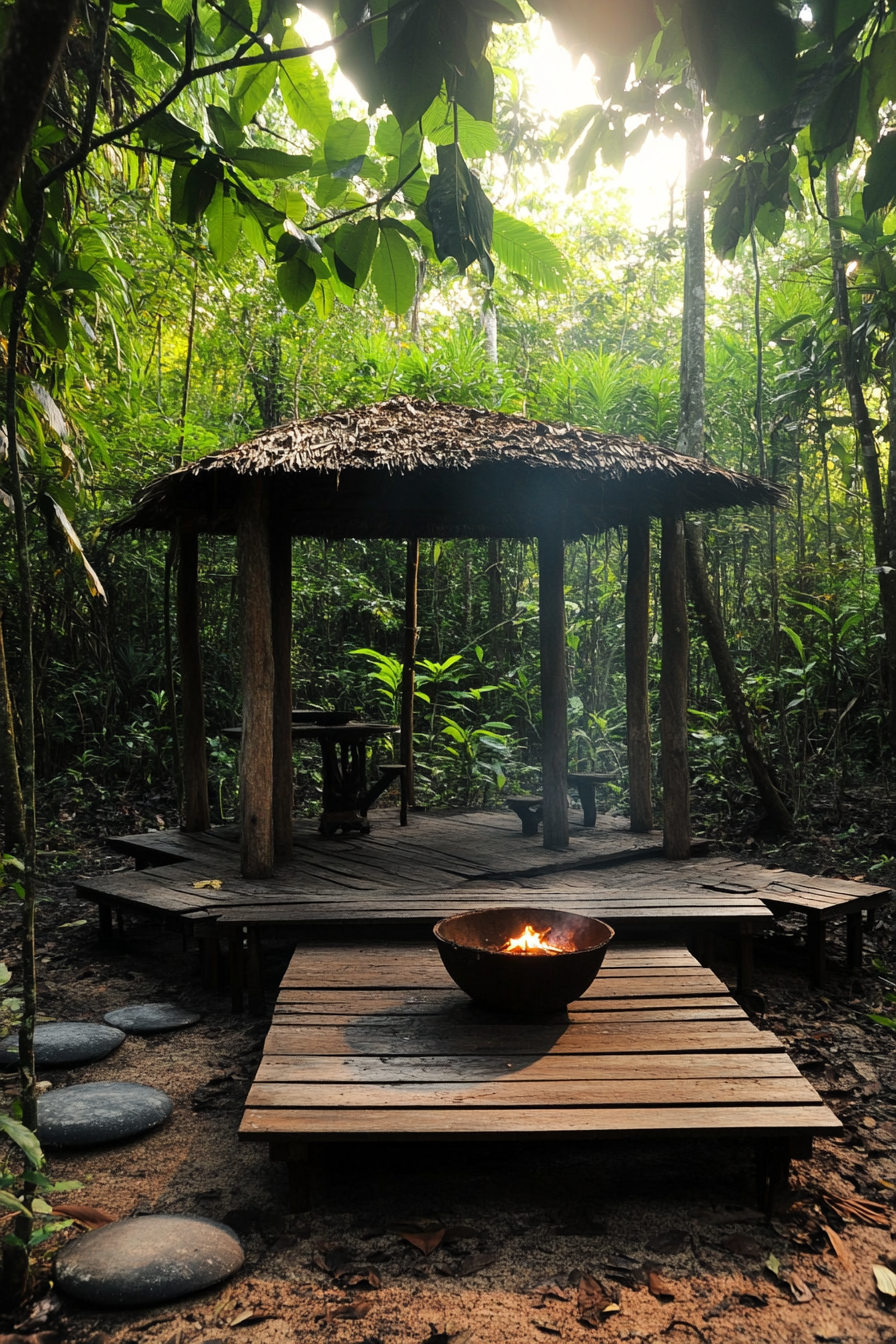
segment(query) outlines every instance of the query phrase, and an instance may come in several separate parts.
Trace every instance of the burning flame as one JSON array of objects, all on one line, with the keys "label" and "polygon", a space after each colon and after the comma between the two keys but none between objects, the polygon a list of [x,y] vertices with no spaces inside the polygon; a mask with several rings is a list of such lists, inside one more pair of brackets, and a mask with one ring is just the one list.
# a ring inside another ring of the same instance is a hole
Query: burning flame
[{"label": "burning flame", "polygon": [[545,941],[547,935],[552,932],[551,927],[537,933],[530,923],[518,937],[508,939],[498,950],[503,953],[524,954],[536,954],[549,955],[565,952],[566,948]]}]

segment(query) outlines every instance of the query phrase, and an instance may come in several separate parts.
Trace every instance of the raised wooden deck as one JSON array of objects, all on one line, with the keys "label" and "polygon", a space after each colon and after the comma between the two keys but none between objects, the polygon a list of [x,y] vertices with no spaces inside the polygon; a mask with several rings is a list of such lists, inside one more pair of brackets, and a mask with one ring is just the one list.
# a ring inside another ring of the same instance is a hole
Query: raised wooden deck
[{"label": "raised wooden deck", "polygon": [[344,944],[304,946],[296,951],[282,983],[261,1064],[248,1097],[240,1131],[242,1139],[270,1142],[272,1157],[288,1160],[294,1204],[305,1205],[314,1145],[351,1140],[561,1138],[596,1136],[612,1132],[725,1129],[759,1138],[764,1152],[771,1141],[779,1169],[792,1156],[806,1156],[813,1135],[841,1129],[840,1122],[796,1069],[773,1034],[756,1029],[719,979],[682,948],[612,946],[593,986],[567,1012],[526,1019],[475,1006],[450,980],[434,946],[377,946],[375,954]]}]

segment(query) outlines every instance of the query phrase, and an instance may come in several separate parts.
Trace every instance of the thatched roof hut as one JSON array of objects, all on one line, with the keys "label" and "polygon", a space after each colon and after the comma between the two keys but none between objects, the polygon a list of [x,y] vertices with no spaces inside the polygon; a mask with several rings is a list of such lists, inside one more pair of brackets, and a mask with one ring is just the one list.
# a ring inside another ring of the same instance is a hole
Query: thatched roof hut
[{"label": "thatched roof hut", "polygon": [[292,845],[291,660],[292,536],[408,538],[401,759],[412,782],[413,671],[417,633],[416,581],[419,537],[534,537],[538,538],[545,845],[556,849],[568,846],[566,645],[563,541],[616,526],[627,526],[626,659],[629,777],[632,830],[652,829],[648,686],[650,517],[662,517],[661,588],[663,659],[660,689],[665,852],[679,859],[690,853],[687,717],[688,620],[685,596],[684,511],[783,502],[778,486],[636,440],[494,412],[397,396],[384,403],[337,411],[276,427],[235,448],[208,455],[147,485],[115,530],[164,529],[179,535],[178,617],[184,732],[185,829],[209,827],[202,661],[199,643],[198,534],[206,532],[237,534],[243,700],[241,771],[242,867],[246,877],[265,876]]},{"label": "thatched roof hut", "polygon": [[147,485],[137,497],[133,512],[118,525],[119,529],[189,527],[198,531],[234,532],[247,478],[264,477],[271,485],[279,520],[295,535],[335,537],[530,537],[552,532],[568,540],[629,522],[633,515],[660,515],[670,509],[710,510],[730,506],[780,503],[783,493],[771,483],[677,454],[647,442],[485,410],[397,396],[387,402],[332,412],[266,430],[244,444],[203,457]]}]

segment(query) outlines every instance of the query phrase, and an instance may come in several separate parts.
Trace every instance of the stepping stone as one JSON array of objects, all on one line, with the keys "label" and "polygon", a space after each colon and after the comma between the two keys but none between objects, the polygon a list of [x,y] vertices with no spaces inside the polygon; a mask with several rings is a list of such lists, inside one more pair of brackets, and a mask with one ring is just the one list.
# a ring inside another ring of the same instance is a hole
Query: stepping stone
[{"label": "stepping stone", "polygon": [[55,1286],[79,1299],[104,1307],[148,1306],[195,1293],[233,1275],[242,1266],[245,1257],[238,1236],[226,1225],[199,1217],[170,1215],[153,1215],[129,1218],[97,1229],[65,1244],[55,1261]]},{"label": "stepping stone", "polygon": [[[125,1039],[125,1033],[111,1026],[92,1022],[56,1022],[37,1025],[34,1031],[36,1065],[49,1067],[90,1062],[103,1058],[119,1047]],[[18,1065],[18,1035],[10,1035],[0,1042],[0,1067],[14,1067]]]},{"label": "stepping stone", "polygon": [[116,1081],[81,1084],[51,1092],[38,1100],[38,1138],[42,1145],[53,1148],[89,1146],[129,1138],[161,1125],[171,1114],[173,1107],[171,1099],[161,1091],[140,1084]]},{"label": "stepping stone", "polygon": [[147,1034],[195,1025],[200,1019],[201,1014],[183,1009],[172,1003],[150,1003],[129,1006],[106,1013],[104,1019],[107,1023],[126,1032],[137,1034]]}]

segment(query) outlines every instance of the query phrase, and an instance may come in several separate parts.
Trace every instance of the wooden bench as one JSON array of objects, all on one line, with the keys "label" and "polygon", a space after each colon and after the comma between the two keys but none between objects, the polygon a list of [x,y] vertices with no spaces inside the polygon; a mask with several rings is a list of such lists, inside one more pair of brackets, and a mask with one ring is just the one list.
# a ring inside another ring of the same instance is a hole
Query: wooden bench
[{"label": "wooden bench", "polygon": [[452,984],[433,945],[361,947],[345,943],[299,947],[284,977],[260,1065],[246,1103],[239,1137],[269,1143],[272,1160],[287,1161],[292,1206],[307,1208],[312,1167],[320,1161],[318,1145],[354,1141],[581,1138],[613,1133],[724,1129],[758,1142],[760,1187],[768,1205],[792,1158],[810,1156],[812,1135],[839,1131],[842,1125],[798,1071],[773,1033],[757,1029],[731,997],[725,985],[682,948],[611,947],[597,980],[569,1012],[524,1019],[481,1009]]},{"label": "wooden bench", "polygon": [[579,772],[567,774],[568,786],[577,789],[583,812],[583,826],[588,827],[594,827],[596,823],[596,811],[595,786],[602,783],[607,783],[616,777],[617,771],[599,773]]},{"label": "wooden bench", "polygon": [[[584,827],[593,828],[596,824],[596,811],[595,786],[610,781],[616,777],[617,771],[600,773],[590,772],[578,772],[567,774],[568,786],[577,790],[582,807]],[[529,836],[537,834],[539,825],[543,818],[543,798],[539,796],[513,796],[505,799],[506,804],[521,820],[524,835]]]}]

